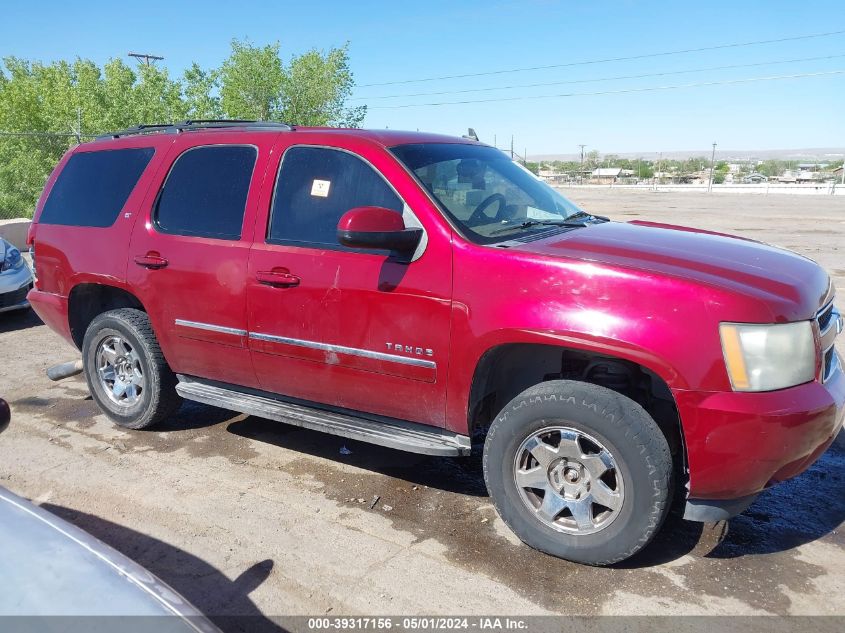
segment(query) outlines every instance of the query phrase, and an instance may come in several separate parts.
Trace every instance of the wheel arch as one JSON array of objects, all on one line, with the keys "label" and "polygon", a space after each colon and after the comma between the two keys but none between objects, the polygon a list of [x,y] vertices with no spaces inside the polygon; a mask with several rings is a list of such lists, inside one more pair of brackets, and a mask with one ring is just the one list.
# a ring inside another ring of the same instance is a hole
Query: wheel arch
[{"label": "wheel arch", "polygon": [[579,346],[571,346],[546,342],[500,343],[487,349],[479,358],[473,373],[467,406],[467,427],[472,435],[482,435],[505,405],[525,389],[549,380],[566,379],[599,385],[620,393],[639,403],[655,421],[667,439],[678,475],[685,476],[688,463],[682,423],[678,406],[670,387],[670,379],[665,372],[644,363],[641,358],[633,358]]},{"label": "wheel arch", "polygon": [[122,308],[133,308],[147,312],[141,301],[132,293],[122,287],[99,283],[79,283],[72,288],[68,295],[68,319],[71,336],[77,348],[81,349],[86,330],[95,317],[107,311]]}]

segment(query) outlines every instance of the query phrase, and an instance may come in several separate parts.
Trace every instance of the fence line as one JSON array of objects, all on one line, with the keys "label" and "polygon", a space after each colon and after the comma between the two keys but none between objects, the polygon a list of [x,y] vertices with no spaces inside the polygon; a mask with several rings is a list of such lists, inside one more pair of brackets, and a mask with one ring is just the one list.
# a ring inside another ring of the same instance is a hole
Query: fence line
[{"label": "fence line", "polygon": [[[765,184],[713,184],[712,193],[732,193],[766,195],[770,194],[803,195],[826,195],[845,196],[845,186],[834,182],[821,184],[785,184],[779,183]],[[700,185],[690,184],[619,184],[581,184],[553,184],[552,186],[559,189],[617,189],[637,191],[678,192],[708,192],[707,184]]]}]

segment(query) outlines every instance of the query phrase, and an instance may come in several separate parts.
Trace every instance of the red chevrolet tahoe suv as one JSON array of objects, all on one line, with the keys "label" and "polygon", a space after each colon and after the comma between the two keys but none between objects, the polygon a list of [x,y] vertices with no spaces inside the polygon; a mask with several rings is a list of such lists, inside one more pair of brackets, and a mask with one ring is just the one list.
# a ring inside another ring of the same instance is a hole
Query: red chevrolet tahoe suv
[{"label": "red chevrolet tahoe suv", "polygon": [[526,544],[557,556],[590,564],[610,564],[630,556],[646,545],[662,524],[673,498],[684,496],[686,518],[713,522],[740,513],[765,487],[804,471],[830,445],[842,424],[845,378],[833,341],[843,326],[828,274],[807,258],[757,242],[690,228],[644,222],[615,222],[583,211],[497,150],[474,140],[408,132],[310,128],[244,121],[188,121],[165,126],[141,126],[74,147],[64,156],[45,186],[28,239],[37,254],[37,283],[28,298],[43,321],[80,349],[91,395],[110,418],[128,429],[146,429],[174,413],[182,398],[408,451],[436,455],[463,455],[483,441],[483,470],[490,496],[503,520]]}]

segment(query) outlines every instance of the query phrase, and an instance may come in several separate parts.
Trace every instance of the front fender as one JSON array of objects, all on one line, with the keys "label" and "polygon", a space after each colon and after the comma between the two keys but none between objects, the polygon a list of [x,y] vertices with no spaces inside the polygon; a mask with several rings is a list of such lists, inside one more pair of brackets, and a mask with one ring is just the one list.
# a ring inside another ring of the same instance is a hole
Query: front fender
[{"label": "front fender", "polygon": [[506,345],[525,344],[559,347],[561,351],[570,350],[599,354],[612,357],[639,365],[651,371],[660,378],[672,389],[685,389],[688,384],[683,374],[674,366],[648,348],[628,342],[582,331],[548,331],[525,328],[504,328],[488,332],[473,341],[473,346],[455,350],[450,368],[447,404],[447,427],[456,432],[468,433],[470,400],[474,377],[485,356]]},{"label": "front fender", "polygon": [[601,354],[636,363],[660,377],[671,390],[716,391],[730,389],[719,340],[719,320],[744,320],[753,308],[752,301],[721,288],[681,277],[563,257],[550,258],[502,249],[487,248],[456,242],[450,361],[447,396],[447,426],[458,432],[466,432],[472,381],[475,370],[484,354],[500,345],[525,343],[549,345]]}]

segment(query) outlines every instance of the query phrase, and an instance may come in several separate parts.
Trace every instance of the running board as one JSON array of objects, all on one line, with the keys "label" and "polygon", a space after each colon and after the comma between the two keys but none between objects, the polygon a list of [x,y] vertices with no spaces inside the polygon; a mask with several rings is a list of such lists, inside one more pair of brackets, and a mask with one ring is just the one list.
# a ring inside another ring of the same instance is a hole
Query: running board
[{"label": "running board", "polygon": [[374,444],[415,453],[442,456],[468,455],[471,450],[470,437],[421,424],[391,419],[372,419],[341,412],[311,407],[303,404],[286,401],[272,394],[240,388],[233,385],[225,385],[183,375],[178,375],[177,391],[183,398],[263,418]]}]

